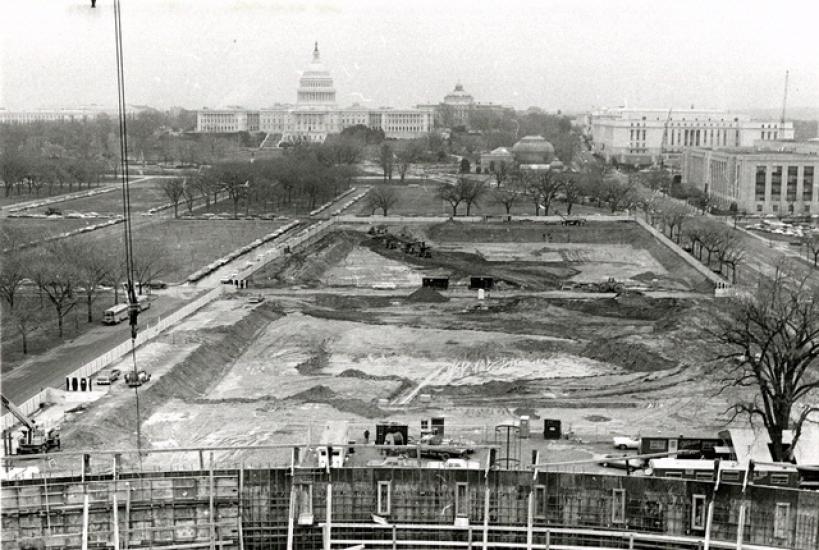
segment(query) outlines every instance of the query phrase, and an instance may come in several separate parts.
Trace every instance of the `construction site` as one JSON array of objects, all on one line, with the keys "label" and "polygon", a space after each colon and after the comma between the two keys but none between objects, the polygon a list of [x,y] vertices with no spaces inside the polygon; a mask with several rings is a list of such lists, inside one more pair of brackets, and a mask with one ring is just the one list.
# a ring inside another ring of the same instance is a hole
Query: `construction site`
[{"label": "construction site", "polygon": [[[810,492],[699,480],[656,478],[639,468],[614,469],[604,460],[612,450],[612,438],[715,433],[724,428],[729,395],[718,395],[704,368],[715,356],[699,335],[716,309],[713,283],[637,224],[626,220],[599,220],[575,226],[534,223],[368,223],[342,220],[265,264],[241,288],[225,287],[219,296],[110,367],[125,373],[137,366],[151,375],[139,382],[137,407],[132,383],[88,384],[88,391],[50,390],[49,403],[33,415],[42,430],[59,426],[58,448],[47,454],[6,459],[6,474],[18,477],[3,484],[3,548],[271,548],[428,547],[565,548],[701,548],[704,535],[724,547],[744,538],[745,547],[816,549],[819,533],[819,497]],[[782,503],[789,505],[787,517],[775,510]]]}]

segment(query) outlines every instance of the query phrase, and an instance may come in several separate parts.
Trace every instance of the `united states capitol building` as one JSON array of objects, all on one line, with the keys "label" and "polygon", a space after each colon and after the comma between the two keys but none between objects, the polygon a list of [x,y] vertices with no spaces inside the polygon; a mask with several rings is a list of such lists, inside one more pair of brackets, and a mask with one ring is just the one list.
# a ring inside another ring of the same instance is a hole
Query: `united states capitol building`
[{"label": "united states capitol building", "polygon": [[322,142],[328,134],[338,133],[351,126],[362,125],[375,129],[381,129],[388,138],[413,138],[422,136],[432,130],[435,120],[435,109],[429,105],[410,109],[368,108],[357,104],[347,107],[339,107],[336,102],[336,91],[330,72],[321,62],[318,43],[313,50],[312,60],[300,77],[295,104],[278,104],[270,108],[251,110],[238,108],[218,109],[204,109],[197,112],[197,131],[204,133],[221,133],[247,131],[281,135],[280,141],[287,142],[307,141],[312,142]]}]

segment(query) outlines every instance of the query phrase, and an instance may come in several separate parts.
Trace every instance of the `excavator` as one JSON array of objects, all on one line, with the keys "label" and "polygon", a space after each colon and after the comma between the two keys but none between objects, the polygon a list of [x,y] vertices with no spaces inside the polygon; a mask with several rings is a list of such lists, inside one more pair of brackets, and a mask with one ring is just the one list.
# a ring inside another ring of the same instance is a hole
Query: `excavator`
[{"label": "excavator", "polygon": [[4,396],[0,395],[2,401],[2,405],[19,421],[23,424],[25,428],[22,436],[18,439],[17,454],[42,454],[47,452],[52,449],[60,449],[60,430],[59,426],[46,430],[37,426],[36,423],[20,411],[20,409]]}]

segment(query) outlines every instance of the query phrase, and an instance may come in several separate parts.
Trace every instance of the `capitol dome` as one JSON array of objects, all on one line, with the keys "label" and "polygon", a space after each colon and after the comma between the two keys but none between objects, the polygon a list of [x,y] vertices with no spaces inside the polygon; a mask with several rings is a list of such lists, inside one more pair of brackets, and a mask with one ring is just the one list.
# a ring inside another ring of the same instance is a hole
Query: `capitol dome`
[{"label": "capitol dome", "polygon": [[537,135],[533,135],[524,137],[513,146],[511,150],[514,155],[517,162],[521,164],[550,164],[555,158],[555,151],[553,145],[541,136]]},{"label": "capitol dome", "polygon": [[304,71],[301,76],[299,82],[299,87],[297,93],[297,103],[300,105],[334,105],[336,101],[336,92],[333,84],[333,80],[328,69],[322,64],[317,43],[314,48],[312,61]]}]

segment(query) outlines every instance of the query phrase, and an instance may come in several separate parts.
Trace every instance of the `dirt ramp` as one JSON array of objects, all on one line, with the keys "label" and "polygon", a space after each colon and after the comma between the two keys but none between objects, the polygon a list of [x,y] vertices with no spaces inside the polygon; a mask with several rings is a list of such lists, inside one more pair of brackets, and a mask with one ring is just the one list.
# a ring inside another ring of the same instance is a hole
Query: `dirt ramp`
[{"label": "dirt ramp", "polygon": [[[260,331],[280,316],[267,307],[260,307],[236,324],[206,331],[207,337],[205,342],[162,376],[139,389],[140,417],[144,421],[171,399],[193,400],[205,396],[210,388],[217,383],[231,367],[234,362],[257,337]],[[71,442],[71,448],[109,448],[119,445],[135,447],[136,417],[134,399],[128,398],[107,404],[104,414],[85,414],[73,425],[64,440]]]}]

